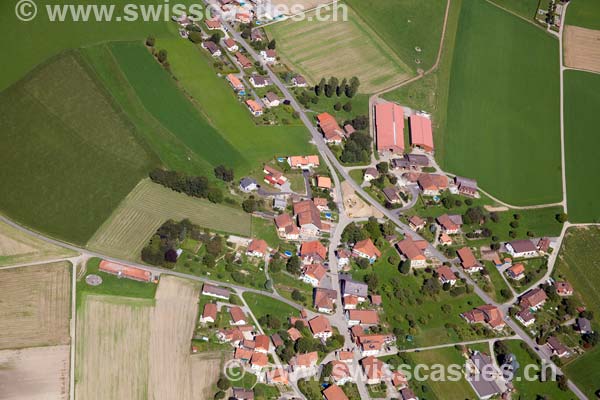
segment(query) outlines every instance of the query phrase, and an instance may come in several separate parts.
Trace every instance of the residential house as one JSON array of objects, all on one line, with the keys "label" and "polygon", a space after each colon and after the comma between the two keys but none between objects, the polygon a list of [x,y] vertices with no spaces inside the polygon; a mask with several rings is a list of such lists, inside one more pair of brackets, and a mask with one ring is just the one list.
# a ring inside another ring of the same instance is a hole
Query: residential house
[{"label": "residential house", "polygon": [[568,282],[564,281],[559,281],[555,283],[556,291],[556,293],[560,296],[569,296],[573,295],[574,290],[572,285]]},{"label": "residential house", "polygon": [[333,384],[329,386],[323,391],[323,396],[325,400],[348,400],[348,398],[344,392],[339,386]]},{"label": "residential house", "polygon": [[590,320],[586,318],[580,317],[576,318],[576,323],[577,331],[582,334],[588,334],[593,332]]},{"label": "residential house", "polygon": [[268,251],[268,246],[267,242],[261,239],[253,239],[250,243],[246,252],[247,256],[264,258]]},{"label": "residential house", "polygon": [[319,312],[330,313],[334,311],[337,298],[337,293],[335,290],[324,288],[316,288],[314,291],[313,301],[313,305]]},{"label": "residential house", "polygon": [[332,366],[331,378],[335,384],[342,385],[348,382],[352,382],[353,378],[348,365],[344,362],[335,360],[330,362]]},{"label": "residential house", "polygon": [[477,181],[472,179],[457,176],[453,179],[458,190],[458,193],[464,196],[475,198],[479,197]]},{"label": "residential house", "polygon": [[373,310],[347,310],[346,313],[346,318],[350,327],[355,325],[370,326],[379,325],[379,319],[377,311]]},{"label": "residential house", "polygon": [[321,189],[330,190],[332,187],[332,179],[328,176],[317,176],[316,181],[317,187]]},{"label": "residential house", "polygon": [[273,49],[268,49],[260,51],[260,55],[265,63],[272,64],[276,63],[277,61],[277,54],[275,50]]},{"label": "residential house", "polygon": [[370,167],[365,170],[363,178],[364,178],[364,181],[369,182],[375,179],[379,178],[380,174],[378,170],[377,169],[373,167]]},{"label": "residential house", "polygon": [[232,74],[228,74],[226,77],[227,80],[235,91],[237,92],[242,91],[245,89],[243,84],[240,79],[236,76]]},{"label": "residential house", "polygon": [[525,274],[525,268],[524,264],[520,263],[516,263],[510,267],[506,270],[506,274],[512,279],[517,280],[524,278]]},{"label": "residential house", "polygon": [[487,323],[492,329],[499,330],[503,329],[505,325],[504,318],[503,314],[499,308],[490,304],[477,307],[470,311],[466,312],[460,315],[469,323]]},{"label": "residential house", "polygon": [[283,340],[279,334],[274,334],[270,336],[270,337],[274,347],[277,348],[284,345],[285,344]]},{"label": "residential house", "polygon": [[516,319],[522,324],[527,327],[528,327],[535,323],[535,317],[533,313],[531,312],[529,308],[525,308],[521,310],[515,315]]},{"label": "residential house", "polygon": [[294,327],[288,329],[287,332],[290,339],[291,340],[295,342],[295,341],[299,340],[302,336],[301,332],[297,329]]},{"label": "residential house", "polygon": [[309,264],[304,267],[304,269],[300,279],[309,284],[315,287],[319,286],[321,281],[325,277],[327,272],[323,265],[319,264]]},{"label": "residential house", "polygon": [[245,325],[248,323],[247,318],[243,311],[240,307],[236,306],[229,308],[229,310],[231,318],[230,324],[239,326],[240,325]]},{"label": "residential house", "polygon": [[503,383],[501,380],[491,378],[494,376],[502,376],[501,372],[497,370],[491,357],[480,352],[474,352],[471,356],[467,365],[467,381],[471,384],[479,399],[489,399],[504,392],[504,389],[499,386]]},{"label": "residential house", "polygon": [[249,110],[253,116],[258,117],[262,115],[263,114],[263,110],[261,105],[254,100],[250,99],[245,102]]},{"label": "residential house", "polygon": [[238,51],[235,54],[236,61],[238,65],[244,69],[250,68],[254,65],[252,63],[245,55]]},{"label": "residential house", "polygon": [[328,200],[326,198],[320,197],[314,197],[313,200],[313,202],[317,208],[320,212],[324,212],[329,210]]},{"label": "residential house", "polygon": [[287,207],[287,201],[284,195],[282,196],[274,196],[273,201],[273,209],[280,210],[285,210]]},{"label": "residential house", "polygon": [[355,296],[359,298],[359,302],[365,302],[368,296],[368,286],[366,283],[355,281],[351,279],[344,277],[340,279],[341,281],[342,297],[351,296]]},{"label": "residential house", "polygon": [[332,329],[329,320],[325,317],[321,315],[315,317],[308,321],[309,327],[314,338],[327,339],[332,336]]},{"label": "residential house", "polygon": [[539,239],[536,245],[537,250],[538,248],[539,253],[543,255],[544,254],[548,253],[549,250],[551,246],[551,242],[549,238],[545,237]]},{"label": "residential house", "polygon": [[256,335],[254,338],[255,346],[254,350],[255,352],[268,353],[270,349],[270,340],[268,336],[266,335]]},{"label": "residential house", "polygon": [[300,235],[300,231],[292,217],[288,214],[279,214],[275,219],[275,223],[277,230],[278,234],[282,237],[288,240],[298,240]]},{"label": "residential house", "polygon": [[264,37],[262,33],[259,29],[253,29],[250,36],[252,42],[259,42],[263,41]]},{"label": "residential house", "polygon": [[322,113],[317,115],[318,124],[324,136],[326,143],[330,143],[339,144],[342,142],[344,134],[343,130],[339,126],[335,118],[331,114],[327,113]]},{"label": "residential house", "polygon": [[424,173],[418,177],[417,182],[420,188],[425,196],[436,196],[440,195],[440,193],[448,188],[448,179],[445,175]]},{"label": "residential house", "polygon": [[409,225],[409,227],[415,231],[418,231],[426,227],[426,221],[422,218],[416,215],[413,216],[408,219]]},{"label": "residential house", "polygon": [[239,47],[236,42],[233,38],[226,38],[223,42],[227,50],[231,52],[238,51],[239,49]]},{"label": "residential house", "polygon": [[382,190],[384,195],[385,196],[387,201],[391,204],[400,204],[403,202],[402,201],[395,187],[387,187]]},{"label": "residential house", "polygon": [[547,343],[547,347],[551,350],[552,354],[557,356],[560,358],[562,358],[570,355],[570,352],[568,348],[554,336],[552,336],[548,338]]},{"label": "residential house", "polygon": [[534,257],[538,256],[537,248],[531,240],[526,239],[522,240],[518,240],[509,242],[505,245],[506,249],[510,255],[514,258],[525,258]]},{"label": "residential house", "polygon": [[220,30],[222,29],[222,25],[220,21],[217,19],[206,19],[205,22],[205,24],[208,30]]},{"label": "residential house", "polygon": [[287,161],[291,168],[295,169],[310,170],[311,168],[320,166],[320,160],[318,155],[311,155],[307,156],[290,156]]},{"label": "residential house", "polygon": [[270,108],[279,106],[280,104],[280,100],[278,96],[273,92],[268,91],[265,95],[262,100],[266,107]]},{"label": "residential house", "polygon": [[252,14],[239,12],[235,14],[235,21],[244,24],[249,24],[252,20]]},{"label": "residential house", "polygon": [[267,354],[262,353],[258,352],[254,352],[250,361],[251,369],[256,372],[259,372],[268,365],[268,358]]},{"label": "residential house", "polygon": [[359,303],[359,298],[356,296],[350,295],[352,296],[345,296],[342,298],[344,307],[344,310],[352,310],[356,309]]},{"label": "residential house", "polygon": [[452,235],[460,233],[462,222],[462,217],[461,220],[461,224],[457,224],[458,220],[457,218],[452,218],[448,214],[444,214],[436,218],[436,220],[441,227],[443,233],[445,233],[448,235]]},{"label": "residential house", "polygon": [[427,242],[423,240],[414,240],[407,235],[406,238],[396,244],[396,246],[400,252],[410,263],[411,268],[425,267],[427,259],[424,253],[424,249],[428,246]]},{"label": "residential house", "polygon": [[279,366],[278,368],[267,371],[266,376],[267,380],[267,384],[272,385],[288,385],[289,381],[288,380],[288,372]]},{"label": "residential house", "polygon": [[234,353],[234,359],[239,360],[243,362],[249,362],[254,354],[253,350],[241,347],[236,347]]},{"label": "residential house", "polygon": [[292,368],[295,371],[299,370],[312,368],[316,366],[318,359],[318,353],[316,351],[302,354],[298,354],[291,359],[289,363]]},{"label": "residential house", "polygon": [[385,376],[385,372],[386,364],[382,361],[377,358],[372,356],[364,357],[360,362],[364,373],[366,377],[366,384],[371,385],[377,384],[381,383]]},{"label": "residential house", "polygon": [[433,152],[434,146],[432,131],[432,125],[431,121],[427,116],[419,114],[410,116],[410,138],[411,146],[420,148],[428,152]]},{"label": "residential house", "polygon": [[396,169],[409,170],[419,170],[424,167],[428,167],[430,163],[429,159],[426,155],[418,154],[404,154],[402,158],[395,158],[391,160],[391,164],[392,168]]},{"label": "residential house", "polygon": [[439,237],[439,244],[444,246],[448,246],[452,245],[453,241],[451,237],[447,234],[445,233],[441,233]]},{"label": "residential house", "polygon": [[353,256],[367,259],[372,265],[377,259],[377,258],[381,257],[381,252],[374,244],[370,238],[367,238],[356,243],[353,247],[352,252]]},{"label": "residential house", "polygon": [[480,271],[483,269],[482,265],[478,262],[471,250],[471,249],[467,247],[462,248],[457,250],[457,254],[461,262],[461,264],[464,270],[469,273],[472,273]]},{"label": "residential house", "polygon": [[322,224],[320,212],[312,200],[304,200],[303,201],[297,202],[293,204],[293,212],[296,217],[301,231],[301,235],[305,237],[318,237],[323,229],[324,231],[324,224]]},{"label": "residential house", "polygon": [[312,241],[307,241],[302,243],[300,250],[300,256],[305,264],[323,263],[327,258],[327,249],[322,243],[317,240]]},{"label": "residential house", "polygon": [[233,388],[232,391],[232,398],[236,400],[254,400],[254,392],[252,389],[238,388]]},{"label": "residential house", "polygon": [[266,87],[266,86],[270,85],[270,80],[266,77],[256,74],[254,74],[250,76],[249,80],[253,87],[258,88]]},{"label": "residential house", "polygon": [[216,319],[217,315],[217,308],[216,304],[212,303],[206,303],[203,309],[203,312],[200,318],[200,323],[206,324],[207,323],[214,323]]},{"label": "residential house", "polygon": [[219,287],[206,283],[203,284],[202,295],[205,295],[220,298],[222,299],[229,300],[230,294],[230,293],[229,289]]},{"label": "residential house", "polygon": [[337,354],[339,361],[341,361],[345,363],[352,363],[354,358],[354,354],[352,351],[348,350],[339,350]]},{"label": "residential house", "polygon": [[249,177],[245,177],[240,180],[240,184],[239,186],[240,190],[246,193],[254,191],[258,189],[258,185],[255,179]]},{"label": "residential house", "polygon": [[522,308],[527,308],[535,311],[543,306],[547,300],[547,296],[544,290],[540,288],[534,288],[529,291],[522,296],[520,300],[520,304]]},{"label": "residential house", "polygon": [[404,111],[402,107],[396,104],[389,102],[384,103],[377,103],[375,106],[375,119],[376,139],[377,151],[381,153],[404,153]]},{"label": "residential house", "polygon": [[410,388],[406,387],[400,390],[400,394],[402,398],[402,400],[418,400],[418,398],[415,394]]},{"label": "residential house", "polygon": [[442,265],[436,269],[436,271],[439,281],[443,284],[448,283],[452,286],[456,285],[457,279],[456,274],[453,272],[451,268],[445,265]]},{"label": "residential house", "polygon": [[407,387],[408,383],[408,381],[406,377],[401,371],[397,370],[392,373],[391,382],[393,386],[397,389],[403,389]]},{"label": "residential house", "polygon": [[222,55],[220,48],[213,42],[211,41],[206,41],[201,44],[201,47],[205,49],[214,57],[218,57]]},{"label": "residential house", "polygon": [[350,258],[352,254],[349,250],[341,248],[343,249],[337,249],[338,267],[340,268],[344,268],[349,265],[350,261]]},{"label": "residential house", "polygon": [[300,75],[297,75],[292,78],[292,84],[296,87],[307,87],[308,85],[308,84],[304,77]]}]

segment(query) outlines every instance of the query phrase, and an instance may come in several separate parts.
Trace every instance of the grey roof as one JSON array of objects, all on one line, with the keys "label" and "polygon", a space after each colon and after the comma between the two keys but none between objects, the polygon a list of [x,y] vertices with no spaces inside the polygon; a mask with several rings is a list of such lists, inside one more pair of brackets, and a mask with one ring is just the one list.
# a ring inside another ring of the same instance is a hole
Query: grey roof
[{"label": "grey roof", "polygon": [[269,80],[266,78],[262,76],[257,74],[253,74],[251,77],[252,81],[257,85],[265,85],[269,84]]},{"label": "grey roof", "polygon": [[402,396],[403,400],[417,399],[415,398],[417,398],[414,393],[410,388],[403,388],[400,392]]},{"label": "grey roof", "polygon": [[343,294],[351,295],[355,295],[361,297],[368,297],[368,284],[360,282],[349,279],[343,279],[342,282],[342,286]]},{"label": "grey roof", "polygon": [[393,187],[387,187],[383,189],[383,192],[386,197],[389,201],[396,201],[400,199],[396,191]]},{"label": "grey roof", "polygon": [[405,154],[404,157],[410,164],[422,166],[428,166],[429,164],[429,160],[427,156],[419,154]]},{"label": "grey roof", "polygon": [[461,226],[463,225],[463,220],[462,215],[458,214],[450,214],[452,215],[448,215],[449,219],[455,224]]},{"label": "grey roof", "polygon": [[523,240],[518,240],[509,242],[509,243],[516,253],[522,253],[526,252],[537,251],[537,249],[535,245],[531,240],[525,239]]},{"label": "grey roof", "polygon": [[273,206],[274,208],[281,209],[285,209],[287,206],[287,202],[284,198],[280,197],[274,197]]},{"label": "grey roof", "polygon": [[249,389],[239,388],[233,388],[233,397],[239,400],[253,400],[254,398],[254,394],[253,390]]},{"label": "grey roof", "polygon": [[219,50],[218,49],[217,45],[213,42],[211,41],[207,41],[202,45],[212,54]]},{"label": "grey roof", "polygon": [[495,380],[490,378],[490,373],[488,365],[494,365],[491,357],[480,352],[476,352],[471,356],[471,360],[475,365],[479,371],[484,370],[484,374],[480,373],[474,376],[470,376],[468,379],[480,398],[486,398],[502,392]]},{"label": "grey roof", "polygon": [[253,184],[256,185],[257,183],[258,182],[254,179],[250,177],[245,177],[240,180],[240,186],[244,187],[245,188]]},{"label": "grey roof", "polygon": [[279,100],[279,97],[273,92],[267,92],[265,95],[265,96],[269,102],[271,102]]},{"label": "grey roof", "polygon": [[588,332],[592,332],[591,322],[588,319],[580,317],[579,319],[578,317],[576,322],[579,330],[587,333]]},{"label": "grey roof", "polygon": [[219,296],[227,298],[231,295],[229,289],[224,288],[216,286],[206,283],[204,283],[202,291],[203,294],[210,294]]},{"label": "grey roof", "polygon": [[464,186],[472,188],[477,189],[477,181],[473,179],[457,176],[455,178],[455,182],[457,186]]}]

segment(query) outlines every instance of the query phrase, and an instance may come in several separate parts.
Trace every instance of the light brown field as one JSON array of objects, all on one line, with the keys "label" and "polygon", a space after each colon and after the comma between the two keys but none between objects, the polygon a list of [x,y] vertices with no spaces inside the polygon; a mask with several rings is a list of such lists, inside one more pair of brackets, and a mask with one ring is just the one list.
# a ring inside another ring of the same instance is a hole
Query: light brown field
[{"label": "light brown field", "polygon": [[364,218],[373,216],[377,218],[382,218],[383,214],[373,207],[369,205],[357,195],[351,185],[345,180],[341,185],[344,208],[349,217],[358,218]]},{"label": "light brown field", "polygon": [[[148,358],[150,333],[150,318],[153,302],[149,300],[90,295],[85,297],[78,313],[76,353],[76,400],[96,400],[147,399]],[[166,370],[171,366],[164,366]]]},{"label": "light brown field", "polygon": [[219,231],[228,232],[245,236],[250,236],[251,228],[251,217],[241,210],[211,203],[209,201],[195,198],[176,192],[145,179],[138,184],[94,235],[87,244],[90,249],[107,254],[135,261],[139,260],[141,250],[162,223],[169,219],[179,220],[187,218],[197,225]]},{"label": "light brown field", "polygon": [[54,258],[72,256],[76,254],[71,251],[48,243],[37,239],[35,237],[28,235],[1,221],[0,222],[0,265],[10,265],[29,262],[33,260],[39,261]]},{"label": "light brown field", "polygon": [[192,390],[190,345],[198,311],[198,303],[200,287],[197,283],[170,276],[166,276],[161,279],[156,295],[156,304],[151,317],[150,356],[149,354],[150,365],[148,383],[148,400],[193,400]]},{"label": "light brown field", "polygon": [[593,30],[569,25],[565,27],[565,63],[568,67],[586,70],[589,71],[600,72],[600,30]]},{"label": "light brown field", "polygon": [[302,21],[288,21],[274,24],[267,27],[270,36],[277,40],[278,55],[286,62],[290,64],[314,84],[324,77],[336,76],[340,79],[356,76],[362,81],[358,92],[371,93],[408,79],[410,69],[378,36],[349,8],[347,22],[340,18],[336,21],[310,21],[306,19]]},{"label": "light brown field", "polygon": [[69,329],[70,311],[70,262],[59,262],[50,264],[13,268],[0,270],[0,349],[17,348],[66,344],[70,341]]},{"label": "light brown field", "polygon": [[56,346],[29,348],[17,350],[6,350],[0,351],[0,400],[66,400],[69,396],[69,378],[70,346],[66,345]]},{"label": "light brown field", "polygon": [[221,367],[221,353],[204,353],[191,356],[191,370],[192,392],[192,399],[210,399],[214,394],[212,388],[213,384],[217,381],[220,375]]}]

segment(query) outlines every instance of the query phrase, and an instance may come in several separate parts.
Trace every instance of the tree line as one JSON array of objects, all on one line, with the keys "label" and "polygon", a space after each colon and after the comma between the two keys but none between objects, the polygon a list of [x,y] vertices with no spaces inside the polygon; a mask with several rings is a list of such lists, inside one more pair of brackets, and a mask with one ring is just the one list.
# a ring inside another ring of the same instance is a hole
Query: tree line
[{"label": "tree line", "polygon": [[338,77],[330,77],[328,81],[323,77],[318,84],[314,86],[314,91],[317,96],[321,96],[323,94],[330,99],[334,94],[338,97],[344,95],[349,98],[351,98],[355,96],[360,85],[360,80],[356,77],[352,77],[349,81],[344,77],[340,83]]},{"label": "tree line", "polygon": [[[220,203],[225,199],[221,189],[211,184],[206,176],[191,176],[182,172],[166,170],[158,168],[151,171],[148,175],[153,182],[160,184],[177,192],[184,193],[191,197],[205,198],[214,203]],[[230,177],[226,172],[223,176]],[[231,173],[231,179],[233,179],[233,173]]]}]

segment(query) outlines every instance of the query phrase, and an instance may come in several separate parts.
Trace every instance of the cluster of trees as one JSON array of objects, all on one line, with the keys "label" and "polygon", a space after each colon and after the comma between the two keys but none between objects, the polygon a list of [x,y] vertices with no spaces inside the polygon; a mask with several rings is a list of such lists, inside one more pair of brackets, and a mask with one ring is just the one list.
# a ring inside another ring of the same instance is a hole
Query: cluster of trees
[{"label": "cluster of trees", "polygon": [[220,188],[210,184],[208,178],[201,176],[190,176],[181,172],[165,170],[158,168],[151,171],[149,176],[153,182],[158,183],[175,191],[187,194],[189,196],[201,198],[205,198],[214,203],[221,203],[224,199],[224,195]]},{"label": "cluster of trees", "polygon": [[394,235],[395,231],[395,226],[391,221],[387,221],[383,224],[380,224],[375,217],[370,217],[365,225],[354,223],[348,224],[342,233],[341,240],[346,243],[353,244],[364,239],[371,238],[378,247],[381,247],[382,241],[384,236]]},{"label": "cluster of trees", "polygon": [[265,326],[269,328],[270,329],[276,330],[280,329],[282,324],[280,320],[277,317],[270,314],[266,314],[268,315],[261,316],[258,320],[258,321],[261,326]]},{"label": "cluster of trees", "polygon": [[368,133],[356,132],[346,140],[345,145],[340,157],[340,160],[345,163],[367,163],[370,161],[372,149],[372,142],[371,137]]},{"label": "cluster of trees", "polygon": [[260,210],[264,208],[265,204],[264,200],[262,198],[256,199],[254,195],[252,195],[248,197],[250,198],[245,199],[242,203],[242,207],[245,212],[250,213]]},{"label": "cluster of trees", "polygon": [[226,182],[232,182],[234,178],[234,170],[225,166],[221,164],[214,168],[214,173],[216,178],[222,180]]},{"label": "cluster of trees", "polygon": [[328,81],[323,77],[318,84],[314,88],[315,95],[318,96],[324,95],[329,98],[333,97],[334,95],[338,97],[344,95],[349,98],[354,97],[357,92],[360,85],[360,80],[356,77],[352,77],[349,81],[345,78],[340,82],[338,78],[334,77],[330,77]]},{"label": "cluster of trees", "polygon": [[166,49],[161,49],[157,51],[155,48],[156,41],[155,37],[151,36],[149,36],[146,40],[146,44],[150,49],[152,53],[156,58],[161,65],[168,69],[170,66],[168,60],[168,53]]},{"label": "cluster of trees", "polygon": [[288,363],[297,354],[301,354],[316,351],[322,354],[328,353],[340,348],[344,345],[344,337],[339,334],[334,334],[324,344],[318,339],[313,338],[307,327],[300,321],[297,321],[294,327],[300,331],[303,336],[295,342],[290,339],[288,334],[285,328],[277,332],[285,344],[276,348],[276,353],[284,363]]}]

